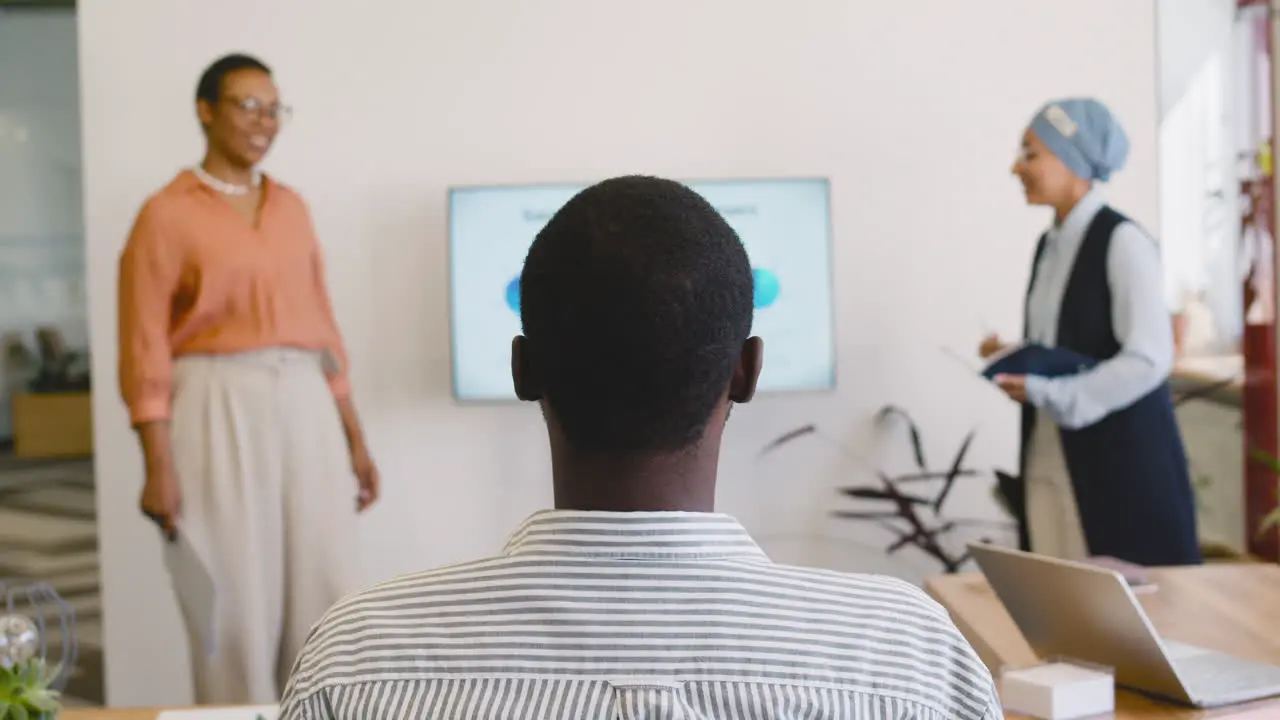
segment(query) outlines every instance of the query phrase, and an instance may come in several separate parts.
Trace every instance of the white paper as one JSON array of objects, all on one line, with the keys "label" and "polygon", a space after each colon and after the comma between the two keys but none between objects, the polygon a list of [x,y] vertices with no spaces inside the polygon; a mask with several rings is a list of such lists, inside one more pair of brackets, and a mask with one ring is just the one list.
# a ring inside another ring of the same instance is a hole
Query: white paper
[{"label": "white paper", "polygon": [[207,709],[179,710],[162,711],[155,720],[277,720],[280,708],[276,705],[264,705]]},{"label": "white paper", "polygon": [[164,562],[171,576],[178,602],[184,615],[202,641],[204,652],[210,655],[215,652],[215,584],[210,571],[184,533],[179,531],[174,541],[164,543]]},{"label": "white paper", "polygon": [[963,354],[948,346],[939,346],[942,352],[958,362],[971,372],[977,375],[985,381],[995,383],[986,379],[984,374],[988,368],[1004,358],[1022,349],[1026,343],[1019,342],[1007,345],[999,351],[986,358],[970,357]]},{"label": "white paper", "polygon": [[939,349],[944,353],[962,365],[971,372],[980,375],[984,366],[975,359],[969,357],[948,346],[942,345]]}]

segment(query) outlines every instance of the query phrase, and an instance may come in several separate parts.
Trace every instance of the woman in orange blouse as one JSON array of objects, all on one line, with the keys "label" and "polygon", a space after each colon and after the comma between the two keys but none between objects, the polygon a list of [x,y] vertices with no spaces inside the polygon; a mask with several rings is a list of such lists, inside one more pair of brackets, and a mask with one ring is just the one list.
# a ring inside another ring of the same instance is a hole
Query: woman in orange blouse
[{"label": "woman in orange blouse", "polygon": [[267,66],[252,57],[232,54],[213,63],[198,82],[196,108],[208,142],[202,165],[182,172],[143,205],[121,257],[119,283],[119,370],[122,393],[145,454],[146,479],[140,502],[143,513],[159,524],[170,542],[186,542],[215,581],[213,624],[189,598],[178,597],[188,629],[198,703],[271,703],[277,701],[291,665],[310,628],[333,603],[358,582],[354,517],[378,498],[378,476],[350,398],[346,353],[331,310],[320,249],[306,206],[293,190],[256,171],[287,114]]}]

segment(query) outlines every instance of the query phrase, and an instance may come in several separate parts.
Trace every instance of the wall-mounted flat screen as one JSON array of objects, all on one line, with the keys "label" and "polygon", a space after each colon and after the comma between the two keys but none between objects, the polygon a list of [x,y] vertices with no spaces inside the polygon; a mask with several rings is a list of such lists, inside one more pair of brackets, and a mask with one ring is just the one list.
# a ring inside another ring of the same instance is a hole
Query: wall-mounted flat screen
[{"label": "wall-mounted flat screen", "polygon": [[[832,237],[829,186],[826,179],[768,179],[687,182],[688,186],[712,203],[739,234],[752,261],[755,283],[754,333],[765,340],[765,360],[759,387],[761,392],[828,390],[836,385],[833,309]],[[510,342],[520,332],[519,277],[530,243],[553,214],[585,185],[530,185],[458,187],[449,190],[449,261],[453,394],[460,401],[515,400],[510,373]]]}]

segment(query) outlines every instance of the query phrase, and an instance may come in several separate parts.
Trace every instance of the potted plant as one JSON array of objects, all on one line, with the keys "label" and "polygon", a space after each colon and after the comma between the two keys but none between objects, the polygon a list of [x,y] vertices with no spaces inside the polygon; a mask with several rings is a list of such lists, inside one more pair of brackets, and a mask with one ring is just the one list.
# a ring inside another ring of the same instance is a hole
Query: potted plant
[{"label": "potted plant", "polygon": [[[966,466],[965,459],[976,432],[967,433],[948,467],[933,467],[926,461],[921,433],[911,416],[899,406],[887,405],[878,410],[874,420],[877,426],[884,427],[894,424],[904,427],[915,467],[905,473],[891,475],[869,465],[876,482],[840,488],[837,492],[857,502],[857,507],[832,511],[832,516],[876,525],[893,536],[883,552],[889,556],[904,548],[913,548],[938,562],[945,573],[956,573],[970,559],[967,550],[955,550],[945,538],[961,528],[986,527],[1003,531],[1009,529],[1008,523],[978,519],[947,517],[944,507],[956,483],[964,479],[988,477],[988,473]],[[810,423],[783,434],[766,445],[759,453],[765,456],[802,438],[817,437],[851,455],[839,442],[822,437],[817,425]],[[996,499],[1017,518],[1004,495],[996,490]]]},{"label": "potted plant", "polygon": [[6,379],[11,383],[14,454],[24,458],[86,457],[92,454],[93,445],[92,438],[91,382],[88,354],[69,350],[61,333],[56,328],[44,327],[36,329],[36,351],[30,351],[16,339],[10,338],[6,351],[11,375]]},{"label": "potted plant", "polygon": [[0,720],[53,720],[61,709],[60,698],[76,662],[77,653],[74,612],[50,584],[41,582],[27,583],[0,578]]},{"label": "potted plant", "polygon": [[51,686],[60,673],[57,668],[49,669],[43,659],[32,658],[21,662],[11,663],[0,663],[0,720],[52,720],[62,708],[59,701],[60,693]]}]

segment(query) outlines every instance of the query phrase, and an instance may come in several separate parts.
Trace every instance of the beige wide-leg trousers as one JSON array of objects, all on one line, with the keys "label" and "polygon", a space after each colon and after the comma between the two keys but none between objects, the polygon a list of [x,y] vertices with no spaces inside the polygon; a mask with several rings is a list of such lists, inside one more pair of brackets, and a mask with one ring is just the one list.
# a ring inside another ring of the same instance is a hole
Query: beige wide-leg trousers
[{"label": "beige wide-leg trousers", "polygon": [[1025,478],[1028,529],[1031,548],[1036,553],[1069,560],[1081,560],[1087,558],[1089,554],[1070,477],[1062,450],[1058,427],[1046,411],[1038,410],[1034,433],[1028,444],[1028,458]]},{"label": "beige wide-leg trousers", "polygon": [[197,704],[270,704],[278,701],[291,667],[313,624],[359,581],[356,546],[357,486],[343,429],[317,353],[271,348],[237,355],[183,357],[175,362],[172,442],[182,501],[178,528],[214,579],[213,643],[204,643],[192,607],[182,607],[190,644]]}]

